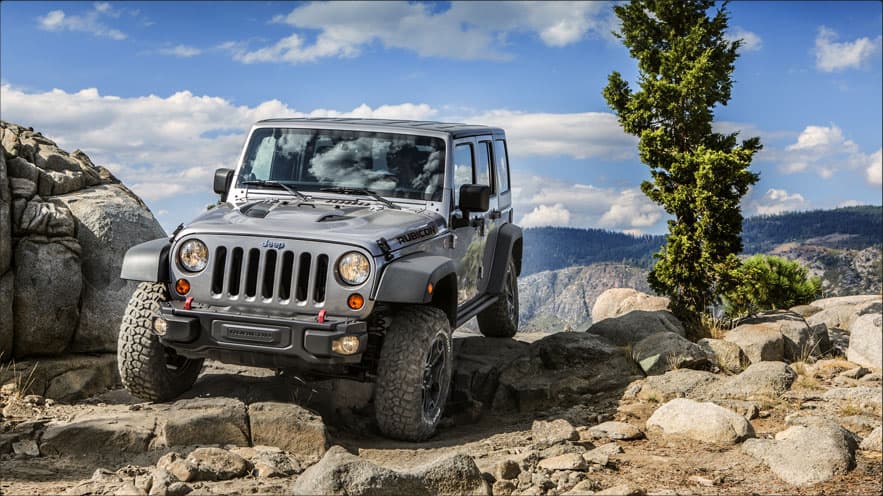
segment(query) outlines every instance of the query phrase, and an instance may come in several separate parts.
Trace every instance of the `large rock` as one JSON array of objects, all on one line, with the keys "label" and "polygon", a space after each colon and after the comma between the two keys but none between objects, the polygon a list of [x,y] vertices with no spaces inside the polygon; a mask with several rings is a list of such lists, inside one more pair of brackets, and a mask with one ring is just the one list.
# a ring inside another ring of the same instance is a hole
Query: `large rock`
[{"label": "large rock", "polygon": [[252,445],[259,445],[274,446],[308,460],[317,460],[324,455],[328,446],[328,440],[325,425],[321,417],[295,404],[271,402],[249,404],[248,413]]},{"label": "large rock", "polygon": [[619,348],[597,335],[587,333],[574,332],[553,334],[531,344],[525,355],[502,366],[494,402],[494,409],[498,411],[532,411],[554,405],[576,403],[583,394],[622,389],[631,381],[644,375],[635,363]]},{"label": "large rock", "polygon": [[42,453],[50,455],[63,455],[73,457],[88,457],[96,454],[108,456],[143,453],[149,449],[156,421],[154,417],[139,413],[118,413],[101,415],[86,415],[76,418],[69,422],[53,422],[48,425],[42,437],[40,448]]},{"label": "large rock", "polygon": [[647,375],[660,375],[670,370],[683,368],[696,369],[706,369],[709,365],[708,356],[699,346],[683,337],[672,332],[662,332],[647,337],[638,342],[632,350],[633,358]]},{"label": "large rock", "polygon": [[749,366],[750,362],[748,358],[739,346],[735,343],[721,339],[703,338],[696,343],[705,353],[711,363],[723,371],[732,374],[736,374],[741,372]]},{"label": "large rock", "polygon": [[42,358],[38,360],[17,362],[0,374],[0,384],[15,382],[17,376],[30,377],[31,386],[27,392],[29,394],[36,394],[59,401],[71,403],[103,392],[120,384],[115,354],[85,355],[67,354],[49,358]]},{"label": "large rock", "polygon": [[744,452],[766,463],[774,474],[787,483],[795,485],[805,485],[826,481],[837,475],[844,474],[855,466],[855,444],[850,434],[839,426],[818,424],[811,426],[793,426],[777,434],[775,440],[761,439],[748,440],[743,445]]},{"label": "large rock", "polygon": [[15,252],[15,290],[13,315],[15,332],[14,353],[16,357],[59,354],[66,349],[78,324],[80,299],[83,283],[77,241],[65,238],[60,242],[42,242],[36,238],[26,238],[18,241]]},{"label": "large rock", "polygon": [[692,396],[693,392],[714,383],[719,380],[718,376],[710,372],[686,369],[677,369],[658,376],[651,376],[642,382],[640,389],[637,393],[638,398],[647,401],[664,402],[674,398]]},{"label": "large rock", "polygon": [[754,436],[754,430],[745,417],[713,403],[702,403],[683,398],[679,398],[670,401],[656,410],[647,421],[648,430],[659,429],[667,435],[681,436],[704,442],[723,445],[732,445]]},{"label": "large rock", "polygon": [[3,316],[0,320],[0,362],[4,362],[13,356],[13,342],[14,324],[13,311],[14,281],[15,275],[11,270],[4,274],[0,274],[0,314]]},{"label": "large rock", "polygon": [[221,481],[244,476],[250,468],[248,462],[240,456],[223,449],[212,447],[197,448],[188,455],[185,462],[189,470],[185,482],[196,481]]},{"label": "large rock", "polygon": [[76,233],[76,226],[75,221],[70,211],[65,205],[52,202],[44,202],[35,198],[27,203],[20,218],[18,218],[15,230],[17,236],[36,235],[50,237],[74,237]]},{"label": "large rock", "polygon": [[477,401],[482,407],[491,407],[498,387],[501,370],[510,363],[529,354],[530,344],[512,339],[490,339],[478,336],[454,339],[455,370],[452,377],[451,396],[448,401],[446,411],[451,412],[466,411]]},{"label": "large rock", "polygon": [[564,419],[556,419],[551,421],[537,420],[533,420],[531,431],[533,439],[536,443],[553,445],[567,441],[574,441],[579,439],[579,435],[571,423]]},{"label": "large rock", "polygon": [[823,309],[846,305],[857,305],[873,301],[877,301],[881,300],[881,295],[858,295],[834,297],[816,300],[810,303],[810,305]]},{"label": "large rock", "polygon": [[766,323],[764,324],[751,324],[741,325],[726,333],[723,340],[739,345],[752,364],[764,361],[780,361],[784,359],[784,338],[774,324]]},{"label": "large rock", "polygon": [[[5,356],[52,355],[63,351],[84,352],[115,352],[117,331],[127,302],[136,285],[118,279],[125,250],[137,243],[166,236],[145,205],[104,168],[93,164],[86,154],[78,150],[70,154],[58,148],[55,142],[30,129],[0,120],[0,139],[3,149],[0,158],[0,278],[10,271],[15,273],[15,303],[12,311],[4,315],[14,316],[0,327],[0,353],[12,335],[15,349]],[[11,256],[13,234],[18,238],[15,257]],[[8,293],[0,297],[0,308],[7,308]],[[12,333],[9,326],[16,327],[16,321],[23,324],[18,333]],[[62,253],[67,247],[72,253]]]},{"label": "large rock", "polygon": [[613,288],[605,291],[596,299],[591,311],[592,322],[598,322],[605,319],[618,317],[635,310],[652,311],[667,310],[669,305],[669,298],[649,295],[631,288]]},{"label": "large rock", "polygon": [[788,362],[799,361],[804,361],[811,357],[819,357],[831,351],[831,343],[829,339],[826,325],[821,323],[810,327],[804,318],[791,311],[778,310],[764,313],[752,318],[741,320],[739,324],[761,325],[774,329],[783,335],[783,356]]},{"label": "large rock", "polygon": [[851,328],[849,345],[847,351],[847,360],[868,367],[883,368],[883,315],[879,313],[869,313],[858,317],[853,323]]},{"label": "large rock", "polygon": [[798,375],[788,365],[782,362],[760,362],[751,365],[744,371],[737,375],[728,377],[718,381],[709,383],[693,391],[692,394],[697,397],[715,399],[738,399],[745,400],[777,398],[789,389]]},{"label": "large rock", "polygon": [[288,492],[295,494],[316,494],[358,496],[367,495],[375,496],[408,494],[413,495],[448,494],[489,495],[490,490],[480,471],[471,458],[463,454],[453,455],[406,472],[400,472],[380,466],[351,454],[339,446],[335,446],[328,450],[323,458],[300,475]]},{"label": "large rock", "polygon": [[245,404],[238,400],[229,398],[196,398],[176,401],[167,412],[167,419],[161,430],[162,440],[167,446],[182,446],[206,444],[249,446],[250,442],[248,434],[249,430]]},{"label": "large rock", "polygon": [[651,335],[662,332],[671,332],[685,337],[685,331],[681,322],[671,313],[665,310],[657,311],[651,311],[635,310],[621,316],[602,320],[593,324],[586,332],[604,337],[616,345],[623,346],[635,343]]},{"label": "large rock", "polygon": [[643,432],[637,427],[628,423],[616,421],[607,421],[592,427],[588,429],[588,434],[595,439],[628,440],[640,439],[644,436]]},{"label": "large rock", "polygon": [[867,451],[874,451],[879,452],[883,451],[883,428],[878,425],[874,430],[863,439],[860,445],[860,449]]},{"label": "large rock", "polygon": [[4,151],[0,149],[0,276],[6,273],[10,267],[12,254],[12,227],[11,218],[12,198],[8,179],[7,168],[7,164]]},{"label": "large rock", "polygon": [[858,317],[867,313],[880,313],[883,309],[883,298],[879,295],[858,295],[852,296],[830,298],[814,301],[812,305],[823,309],[807,318],[807,322],[811,325],[825,324],[830,329],[849,330]]},{"label": "large rock", "polygon": [[826,391],[822,396],[823,400],[844,402],[853,407],[857,407],[867,410],[874,410],[878,415],[883,407],[883,390],[879,387],[871,387],[862,386],[858,387],[850,387],[832,388]]},{"label": "large rock", "polygon": [[136,283],[119,279],[124,254],[133,245],[150,240],[165,237],[165,232],[144,204],[122,185],[111,184],[98,186],[59,197],[58,201],[67,205],[77,222],[77,237],[83,249],[81,258],[84,283],[80,321],[71,346],[72,351],[85,352],[115,351],[119,326],[128,301],[135,289]]}]

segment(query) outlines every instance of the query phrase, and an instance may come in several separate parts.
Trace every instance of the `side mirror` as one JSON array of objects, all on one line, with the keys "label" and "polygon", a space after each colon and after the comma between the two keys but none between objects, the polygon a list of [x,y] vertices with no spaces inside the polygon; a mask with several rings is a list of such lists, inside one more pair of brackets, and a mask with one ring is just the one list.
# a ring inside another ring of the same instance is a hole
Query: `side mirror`
[{"label": "side mirror", "polygon": [[460,189],[459,202],[459,209],[465,213],[474,212],[486,212],[489,208],[490,187],[486,185],[472,184],[470,185],[462,185]]},{"label": "side mirror", "polygon": [[213,185],[213,191],[221,196],[221,201],[226,201],[226,197],[231,185],[234,171],[232,169],[220,168],[215,171]]}]

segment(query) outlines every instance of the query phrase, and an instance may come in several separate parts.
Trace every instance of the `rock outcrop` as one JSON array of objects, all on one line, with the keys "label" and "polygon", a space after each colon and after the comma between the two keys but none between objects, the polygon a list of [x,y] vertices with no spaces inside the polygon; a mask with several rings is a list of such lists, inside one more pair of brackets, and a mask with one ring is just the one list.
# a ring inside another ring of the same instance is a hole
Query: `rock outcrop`
[{"label": "rock outcrop", "polygon": [[669,299],[665,297],[653,296],[631,288],[613,288],[604,292],[596,299],[591,312],[592,321],[597,322],[609,318],[619,317],[635,310],[652,311],[667,310],[669,305]]},{"label": "rock outcrop", "polygon": [[114,353],[119,323],[134,285],[118,279],[125,250],[135,244],[165,236],[164,232],[147,207],[106,169],[96,165],[80,150],[69,153],[61,149],[52,141],[32,129],[0,121],[0,284],[0,314],[12,317],[0,319],[0,351],[4,359],[77,353]]},{"label": "rock outcrop", "polygon": [[883,316],[880,312],[864,314],[858,317],[851,326],[850,339],[846,357],[851,361],[858,364],[879,369],[883,368]]},{"label": "rock outcrop", "polygon": [[[613,288],[635,288],[639,291],[651,291],[646,280],[647,270],[640,268],[621,264],[607,263],[599,263],[586,266],[576,266],[530,274],[519,279],[520,327],[521,331],[555,332],[569,328],[573,330],[582,330],[601,318],[593,310],[599,300]],[[636,289],[624,289],[630,293],[636,293]]]}]

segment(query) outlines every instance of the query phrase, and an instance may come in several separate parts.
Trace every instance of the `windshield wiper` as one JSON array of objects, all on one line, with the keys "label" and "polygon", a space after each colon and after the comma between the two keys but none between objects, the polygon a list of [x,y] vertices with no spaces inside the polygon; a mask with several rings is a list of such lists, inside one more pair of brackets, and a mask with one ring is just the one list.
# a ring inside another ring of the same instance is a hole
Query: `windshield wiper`
[{"label": "windshield wiper", "polygon": [[245,185],[262,186],[278,187],[283,189],[302,200],[303,201],[311,201],[309,197],[298,191],[292,188],[286,184],[278,181],[270,180],[248,180],[241,183]]},{"label": "windshield wiper", "polygon": [[326,187],[320,189],[320,191],[350,195],[362,195],[369,196],[393,209],[400,209],[402,208],[375,192],[364,188],[340,187]]}]

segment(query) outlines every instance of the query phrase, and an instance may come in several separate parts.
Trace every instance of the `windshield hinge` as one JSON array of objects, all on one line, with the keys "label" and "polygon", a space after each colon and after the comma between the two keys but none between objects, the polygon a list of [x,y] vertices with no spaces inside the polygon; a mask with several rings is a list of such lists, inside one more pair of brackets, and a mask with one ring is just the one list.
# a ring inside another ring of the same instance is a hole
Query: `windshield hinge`
[{"label": "windshield hinge", "polygon": [[169,237],[170,241],[174,240],[178,233],[184,229],[184,224],[180,223],[177,227],[172,233]]},{"label": "windshield hinge", "polygon": [[389,261],[394,258],[390,246],[388,242],[385,238],[382,237],[376,241],[376,242],[383,253],[385,260]]}]

